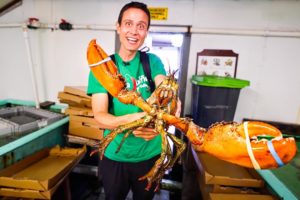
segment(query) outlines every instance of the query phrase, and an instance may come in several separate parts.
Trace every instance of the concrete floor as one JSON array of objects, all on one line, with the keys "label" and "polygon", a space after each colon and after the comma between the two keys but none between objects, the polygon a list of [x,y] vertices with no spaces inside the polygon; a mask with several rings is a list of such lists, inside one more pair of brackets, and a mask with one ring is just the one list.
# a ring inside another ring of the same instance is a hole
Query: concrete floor
[{"label": "concrete floor", "polygon": [[[169,192],[164,190],[162,190],[154,196],[153,200],[168,200],[170,199],[169,194]],[[105,200],[105,196],[103,190],[102,191],[100,194],[101,195],[91,195],[86,198],[86,200]],[[126,199],[127,200],[132,200],[132,198],[131,193],[129,193]]]}]

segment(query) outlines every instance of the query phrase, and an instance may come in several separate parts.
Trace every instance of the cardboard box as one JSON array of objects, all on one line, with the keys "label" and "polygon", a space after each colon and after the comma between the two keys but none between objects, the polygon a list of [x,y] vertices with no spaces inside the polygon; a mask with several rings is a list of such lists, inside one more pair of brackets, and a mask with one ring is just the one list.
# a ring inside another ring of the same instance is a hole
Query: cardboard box
[{"label": "cardboard box", "polygon": [[213,200],[272,200],[277,199],[270,195],[252,194],[217,194],[211,193],[210,195],[210,199]]},{"label": "cardboard box", "polygon": [[[55,147],[50,149],[47,148],[40,151],[0,171],[0,187],[5,187],[21,189],[25,189],[41,191],[48,191],[52,188],[74,167],[84,155],[86,151],[85,148],[78,149],[70,148],[61,148],[58,146]],[[5,191],[3,188],[1,191]]]},{"label": "cardboard box", "polygon": [[259,194],[264,190],[261,188],[246,187],[240,186],[227,186],[215,184],[205,184],[205,181],[203,177],[199,172],[197,175],[198,184],[202,193],[220,193],[239,194]]},{"label": "cardboard box", "polygon": [[198,183],[201,193],[203,199],[210,199],[210,194],[244,194],[242,195],[248,194],[246,195],[253,194],[268,194],[268,191],[264,188],[259,188],[245,187],[231,186],[227,186],[212,184],[205,184],[203,177],[200,173],[197,173],[197,177]]},{"label": "cardboard box", "polygon": [[260,194],[264,191],[260,189],[262,188],[241,187],[226,186],[218,185],[206,185],[209,186],[212,188],[211,191],[213,193],[217,193],[234,194]]},{"label": "cardboard box", "polygon": [[46,191],[29,190],[25,189],[21,189],[5,188],[0,188],[0,196],[11,197],[25,198],[36,199],[51,199],[52,194],[53,195],[57,188],[54,188],[50,190]]},{"label": "cardboard box", "polygon": [[92,110],[91,108],[75,107],[71,106],[65,110],[65,114],[70,115],[82,116],[93,117],[94,115]]},{"label": "cardboard box", "polygon": [[61,103],[65,103],[71,105],[69,106],[83,107],[87,107],[91,108],[91,98],[87,98],[71,94],[63,92],[59,92],[58,94],[58,98]]},{"label": "cardboard box", "polygon": [[257,172],[253,169],[242,167],[216,158],[206,153],[198,152],[192,150],[193,154],[201,175],[204,181],[204,184],[213,184],[227,186],[249,187],[260,188],[264,187],[264,182]]},{"label": "cardboard box", "polygon": [[192,152],[199,170],[197,174],[197,178],[201,193],[203,199],[212,200],[238,200],[242,199],[251,200],[272,200],[277,198],[273,197],[264,186],[264,182],[257,172],[253,169],[246,168],[220,160],[206,153],[198,152],[192,150]]},{"label": "cardboard box", "polygon": [[58,183],[50,189],[46,191],[31,190],[27,189],[11,188],[0,188],[0,196],[11,197],[36,199],[51,199],[52,196],[58,188],[66,179],[69,173],[67,173],[64,177],[60,179]]},{"label": "cardboard box", "polygon": [[100,128],[97,121],[94,118],[90,117],[86,117],[70,115],[69,126],[69,134],[87,138],[101,140],[103,137],[103,129]]},{"label": "cardboard box", "polygon": [[90,98],[92,98],[86,94],[87,88],[86,86],[65,86],[64,88],[64,92],[67,93],[75,95],[89,99]]}]

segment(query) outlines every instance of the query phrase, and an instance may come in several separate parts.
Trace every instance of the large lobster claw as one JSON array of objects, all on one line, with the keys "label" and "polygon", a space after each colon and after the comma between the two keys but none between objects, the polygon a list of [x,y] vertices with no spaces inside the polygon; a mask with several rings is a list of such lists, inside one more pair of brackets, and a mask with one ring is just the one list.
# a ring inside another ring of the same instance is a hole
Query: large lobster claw
[{"label": "large lobster claw", "polygon": [[154,112],[152,106],[148,105],[138,92],[134,91],[128,91],[126,87],[126,82],[124,78],[118,71],[118,69],[115,64],[100,46],[97,44],[94,38],[89,44],[87,51],[87,60],[92,72],[95,77],[110,94],[114,97],[118,98],[119,101],[125,104],[133,104],[137,106],[143,110],[147,112]]},{"label": "large lobster claw", "polygon": [[87,52],[87,60],[93,74],[96,78],[103,86],[103,87],[107,89],[110,94],[115,97],[120,93],[120,91],[126,87],[126,84],[124,79],[118,72],[118,70],[116,66],[112,60],[108,56],[99,45],[98,46],[95,39],[89,43],[89,44]]},{"label": "large lobster claw", "polygon": [[[252,121],[250,122],[245,122],[240,124],[234,123],[217,123],[210,127],[206,133],[205,133],[202,145],[196,147],[198,150],[206,152],[226,161],[250,168],[263,169],[276,168],[282,166],[292,160],[296,153],[297,149],[294,137],[283,138],[281,132],[273,126],[262,122]],[[271,136],[275,138],[271,140],[262,139],[258,140],[258,136]]]}]

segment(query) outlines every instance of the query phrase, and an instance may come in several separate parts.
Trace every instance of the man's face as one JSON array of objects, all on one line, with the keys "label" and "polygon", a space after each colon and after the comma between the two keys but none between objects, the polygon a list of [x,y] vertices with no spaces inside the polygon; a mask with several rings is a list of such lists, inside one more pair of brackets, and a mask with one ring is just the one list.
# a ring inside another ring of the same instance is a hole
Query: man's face
[{"label": "man's face", "polygon": [[121,24],[117,24],[117,33],[119,34],[121,45],[121,49],[119,50],[131,51],[135,51],[139,49],[144,42],[145,39],[147,35],[148,29],[148,17],[144,11],[140,9],[134,8],[130,8],[123,13]]}]

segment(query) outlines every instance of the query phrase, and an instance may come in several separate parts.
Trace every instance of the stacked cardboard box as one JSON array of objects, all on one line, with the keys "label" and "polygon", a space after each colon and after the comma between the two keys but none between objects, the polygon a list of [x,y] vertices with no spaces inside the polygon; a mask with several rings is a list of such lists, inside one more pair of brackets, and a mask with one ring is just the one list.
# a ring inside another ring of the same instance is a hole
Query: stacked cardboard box
[{"label": "stacked cardboard box", "polygon": [[0,170],[0,196],[39,199],[50,199],[59,186],[65,182],[68,175],[76,164],[82,159],[86,151],[86,148],[67,148],[69,147],[62,148],[57,146],[50,149],[46,148],[2,170]]},{"label": "stacked cardboard box", "polygon": [[228,199],[232,200],[236,199],[257,200],[271,200],[276,199],[274,196],[270,195],[266,188],[263,180],[255,170],[246,168],[233,164],[223,161],[212,156],[206,153],[198,152],[193,150],[193,154],[197,165],[199,169],[199,172],[197,176],[198,182],[203,199],[208,200],[224,200]]},{"label": "stacked cardboard box", "polygon": [[69,124],[69,134],[72,135],[92,139],[100,140],[103,136],[103,130],[99,126],[94,117],[91,107],[91,97],[86,94],[86,87],[82,86],[65,86],[63,92],[58,92],[58,98],[61,103],[65,103],[70,106],[65,110],[65,114],[69,115],[70,119]]}]

